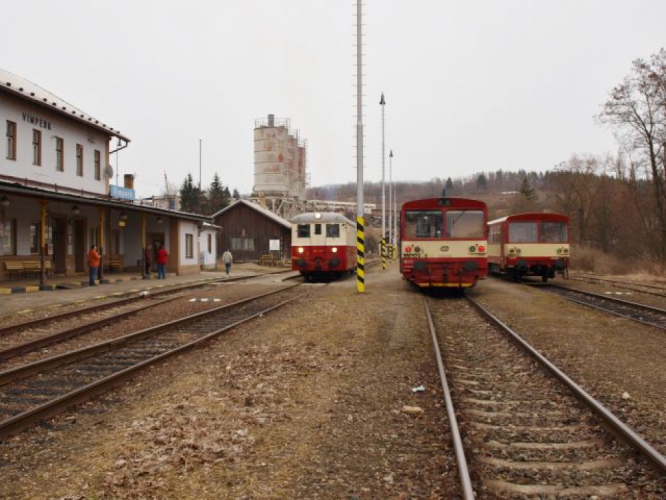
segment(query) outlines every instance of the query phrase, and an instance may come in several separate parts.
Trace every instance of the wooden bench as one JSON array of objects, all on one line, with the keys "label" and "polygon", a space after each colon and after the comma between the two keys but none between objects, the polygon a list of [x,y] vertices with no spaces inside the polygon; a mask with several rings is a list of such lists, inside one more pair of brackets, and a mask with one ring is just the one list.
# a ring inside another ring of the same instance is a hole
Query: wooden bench
[{"label": "wooden bench", "polygon": [[4,261],[5,273],[10,279],[15,276],[23,274],[23,266],[22,262],[18,261]]},{"label": "wooden bench", "polygon": [[272,266],[273,264],[273,256],[269,254],[265,254],[260,257],[260,261],[259,264],[263,266]]},{"label": "wooden bench", "polygon": [[117,255],[115,256],[111,256],[108,260],[108,265],[110,270],[120,272],[122,272],[125,268],[123,255]]},{"label": "wooden bench", "polygon": [[[38,259],[34,260],[22,261],[23,268],[24,274],[39,274],[41,271],[41,261]],[[47,276],[51,274],[52,264],[50,259],[44,259],[44,269],[47,275]]]}]

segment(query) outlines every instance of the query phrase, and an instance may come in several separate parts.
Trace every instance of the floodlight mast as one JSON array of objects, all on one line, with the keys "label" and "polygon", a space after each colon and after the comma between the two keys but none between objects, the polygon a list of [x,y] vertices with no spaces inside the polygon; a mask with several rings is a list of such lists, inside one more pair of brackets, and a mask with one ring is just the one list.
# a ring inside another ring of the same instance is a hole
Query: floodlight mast
[{"label": "floodlight mast", "polygon": [[357,16],[356,36],[357,48],[357,101],[356,150],[357,160],[356,164],[357,170],[357,291],[362,294],[365,289],[365,276],[364,269],[365,265],[364,230],[364,211],[363,188],[363,141],[362,100],[362,4],[361,0],[357,0],[356,4]]}]

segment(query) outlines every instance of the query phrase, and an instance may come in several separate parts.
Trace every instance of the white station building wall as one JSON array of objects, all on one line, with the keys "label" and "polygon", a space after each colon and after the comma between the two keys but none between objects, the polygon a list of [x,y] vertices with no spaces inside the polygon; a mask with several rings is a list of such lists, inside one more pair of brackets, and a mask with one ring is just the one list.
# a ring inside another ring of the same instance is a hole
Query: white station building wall
[{"label": "white station building wall", "polygon": [[[57,114],[0,94],[0,127],[2,138],[0,150],[0,171],[3,175],[42,182],[103,195],[109,194],[109,179],[106,175],[109,146],[108,137],[92,128],[74,124]],[[16,124],[16,160],[8,159],[7,120]],[[33,130],[41,131],[41,165],[33,165]],[[63,138],[64,152],[63,172],[56,170],[56,138]],[[77,143],[83,147],[83,175],[77,175]],[[99,151],[100,159],[100,179],[95,179],[95,150]]]}]

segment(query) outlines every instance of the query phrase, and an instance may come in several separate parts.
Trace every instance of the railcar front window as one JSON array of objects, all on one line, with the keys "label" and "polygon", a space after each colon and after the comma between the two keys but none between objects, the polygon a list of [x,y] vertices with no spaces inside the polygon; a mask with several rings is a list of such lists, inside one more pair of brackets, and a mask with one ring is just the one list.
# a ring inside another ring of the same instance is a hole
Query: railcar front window
[{"label": "railcar front window", "polygon": [[340,235],[340,228],[339,224],[327,224],[326,227],[326,237],[329,238],[338,238]]},{"label": "railcar front window", "polygon": [[541,242],[546,243],[563,243],[567,242],[567,228],[565,222],[543,222],[541,229]]},{"label": "railcar front window", "polygon": [[315,235],[321,235],[322,233],[322,224],[316,224],[314,225],[315,229]]},{"label": "railcar front window", "polygon": [[509,243],[535,243],[538,241],[537,234],[537,222],[514,222],[509,224]]},{"label": "railcar front window", "polygon": [[441,237],[443,225],[443,217],[441,211],[405,211],[404,233],[404,237],[409,239],[430,238],[434,238]]},{"label": "railcar front window", "polygon": [[310,224],[299,224],[297,227],[297,236],[300,238],[309,238],[310,236]]},{"label": "railcar front window", "polygon": [[484,212],[475,210],[449,210],[446,214],[446,236],[450,238],[473,239],[477,239],[484,238],[485,234],[485,227]]}]

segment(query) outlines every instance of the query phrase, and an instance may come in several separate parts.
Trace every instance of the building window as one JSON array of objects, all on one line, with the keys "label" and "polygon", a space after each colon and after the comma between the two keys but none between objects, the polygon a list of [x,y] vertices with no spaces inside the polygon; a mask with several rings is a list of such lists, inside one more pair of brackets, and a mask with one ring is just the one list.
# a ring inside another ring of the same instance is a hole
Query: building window
[{"label": "building window", "polygon": [[41,131],[33,129],[33,165],[41,166],[41,138],[42,136]]},{"label": "building window", "polygon": [[101,178],[101,154],[99,150],[95,150],[94,153],[94,170],[95,180],[100,180]]},{"label": "building window", "polygon": [[76,148],[76,170],[77,176],[83,176],[83,146],[77,143]]},{"label": "building window", "polygon": [[56,137],[56,171],[64,171],[64,141],[61,137]]},{"label": "building window", "polygon": [[231,244],[232,250],[243,251],[254,251],[254,242],[253,238],[231,238]]},{"label": "building window", "polygon": [[212,252],[212,236],[213,235],[209,234],[207,236],[207,249],[209,254],[213,253]]},{"label": "building window", "polygon": [[193,258],[194,254],[193,247],[193,234],[186,234],[185,237],[186,239],[185,244],[186,254],[186,258]]},{"label": "building window", "polygon": [[2,254],[7,255],[16,255],[16,219],[9,219],[4,222],[0,227],[0,242]]},{"label": "building window", "polygon": [[6,124],[7,152],[7,159],[16,160],[16,150],[17,132],[16,123],[11,121],[7,121]]},{"label": "building window", "polygon": [[40,222],[34,222],[30,224],[29,229],[30,253],[33,254],[39,254]]}]

